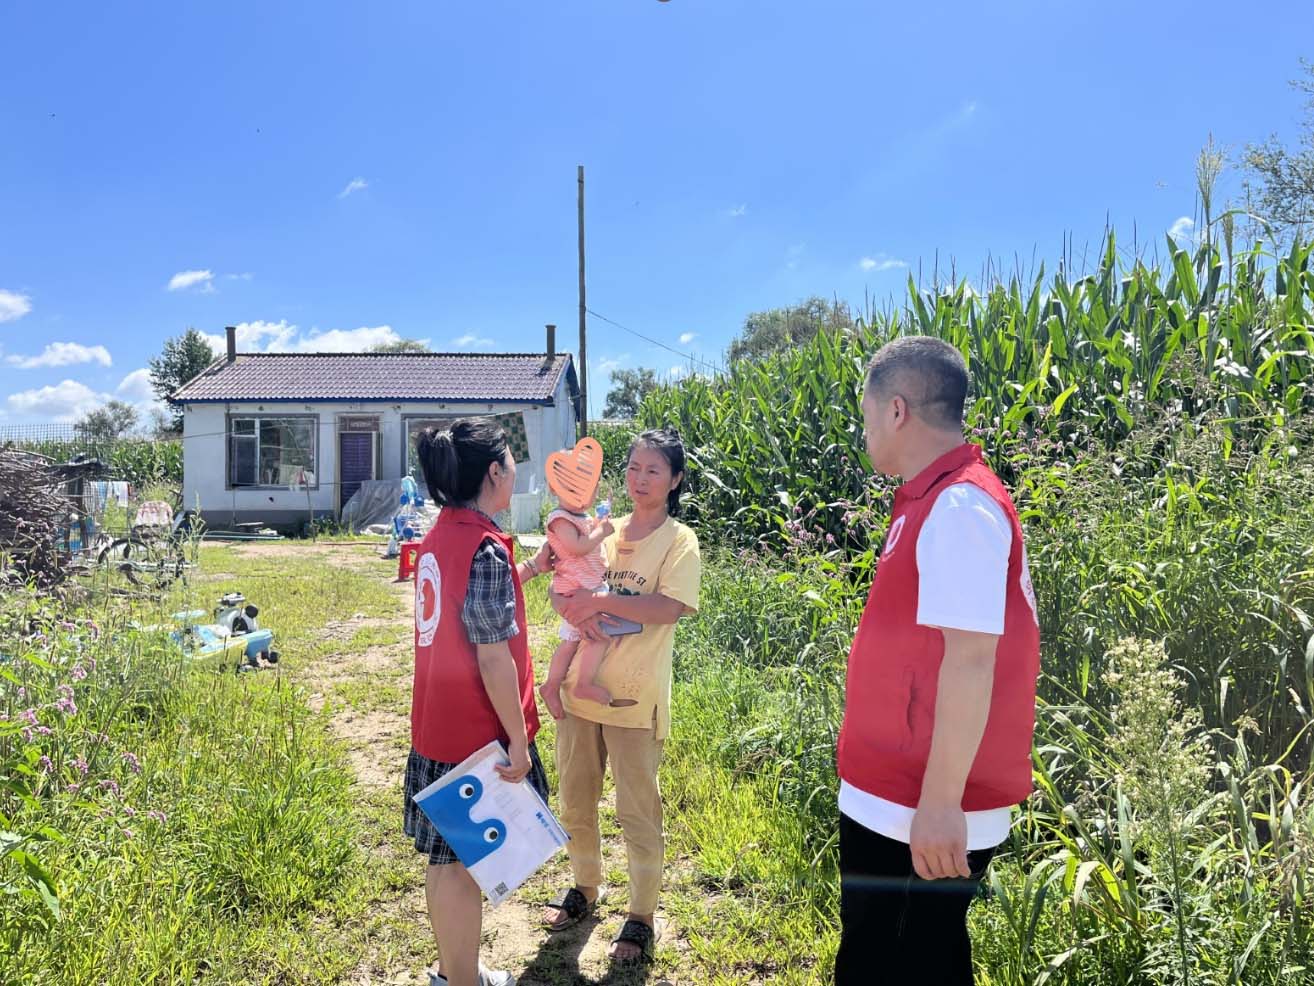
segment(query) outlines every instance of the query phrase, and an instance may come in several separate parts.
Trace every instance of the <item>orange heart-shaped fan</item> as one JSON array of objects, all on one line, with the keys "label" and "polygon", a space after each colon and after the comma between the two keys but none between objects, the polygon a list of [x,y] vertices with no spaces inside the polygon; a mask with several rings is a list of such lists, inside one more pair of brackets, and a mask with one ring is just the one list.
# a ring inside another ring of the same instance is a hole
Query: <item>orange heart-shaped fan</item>
[{"label": "orange heart-shaped fan", "polygon": [[594,438],[586,437],[578,442],[573,450],[553,452],[549,455],[546,462],[546,480],[550,489],[565,509],[577,513],[585,512],[594,499],[601,478],[603,463],[602,448]]}]

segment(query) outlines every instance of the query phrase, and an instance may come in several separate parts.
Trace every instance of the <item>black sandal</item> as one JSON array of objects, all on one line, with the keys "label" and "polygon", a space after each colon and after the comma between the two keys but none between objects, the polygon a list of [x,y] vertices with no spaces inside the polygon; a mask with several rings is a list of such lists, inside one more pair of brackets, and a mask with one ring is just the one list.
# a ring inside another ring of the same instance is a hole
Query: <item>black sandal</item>
[{"label": "black sandal", "polygon": [[564,917],[554,923],[543,922],[549,932],[560,932],[576,925],[596,912],[598,905],[606,899],[606,887],[598,888],[598,895],[592,903],[577,887],[571,887],[558,901],[544,906],[556,908]]},{"label": "black sandal", "polygon": [[639,955],[631,959],[614,959],[613,961],[624,963],[639,961],[651,961],[653,957],[654,944],[658,936],[655,928],[639,920],[629,919],[624,922],[620,932],[612,941],[612,945],[623,943],[634,945],[639,948]]}]

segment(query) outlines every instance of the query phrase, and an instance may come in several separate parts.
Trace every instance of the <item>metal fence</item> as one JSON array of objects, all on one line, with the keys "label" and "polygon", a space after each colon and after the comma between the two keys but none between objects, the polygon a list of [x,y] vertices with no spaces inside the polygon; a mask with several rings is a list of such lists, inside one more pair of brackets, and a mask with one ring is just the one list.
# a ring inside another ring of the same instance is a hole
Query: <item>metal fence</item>
[{"label": "metal fence", "polygon": [[158,440],[134,436],[112,439],[87,434],[72,424],[23,424],[0,426],[0,447],[15,447],[40,454],[57,463],[83,459],[97,459],[105,466],[102,478],[127,482],[139,487],[156,485],[181,486],[182,476],[181,440]]}]

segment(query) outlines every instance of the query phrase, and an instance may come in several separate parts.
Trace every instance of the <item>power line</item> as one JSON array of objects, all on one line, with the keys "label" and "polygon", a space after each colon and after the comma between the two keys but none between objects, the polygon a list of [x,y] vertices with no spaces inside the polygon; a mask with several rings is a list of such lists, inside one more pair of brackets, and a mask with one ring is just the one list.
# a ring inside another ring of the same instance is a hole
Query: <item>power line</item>
[{"label": "power line", "polygon": [[587,313],[638,338],[693,363],[700,364],[715,373],[721,373],[722,368],[690,353],[683,352],[630,328],[587,307]]}]

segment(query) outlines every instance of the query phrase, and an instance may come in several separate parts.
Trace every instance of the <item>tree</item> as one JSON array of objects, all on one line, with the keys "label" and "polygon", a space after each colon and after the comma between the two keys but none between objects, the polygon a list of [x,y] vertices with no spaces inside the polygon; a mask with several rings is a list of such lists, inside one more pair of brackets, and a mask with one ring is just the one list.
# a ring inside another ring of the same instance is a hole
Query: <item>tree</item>
[{"label": "tree", "polygon": [[150,432],[152,437],[157,440],[168,440],[180,438],[182,433],[177,429],[174,417],[158,407],[153,407],[150,412]]},{"label": "tree", "polygon": [[418,340],[406,339],[399,339],[394,341],[376,344],[367,351],[371,353],[427,353],[431,352],[428,346]]},{"label": "tree", "polygon": [[1306,95],[1306,116],[1302,133],[1295,148],[1287,149],[1274,134],[1265,143],[1248,146],[1243,161],[1251,174],[1251,180],[1247,181],[1247,190],[1255,196],[1250,207],[1274,228],[1281,231],[1292,231],[1305,224],[1314,222],[1314,62],[1301,62],[1309,78],[1293,80],[1292,86]]},{"label": "tree", "polygon": [[[170,395],[203,371],[216,359],[216,355],[204,336],[194,328],[188,328],[181,337],[167,339],[160,355],[149,360],[148,365],[153,388],[160,401],[167,401]],[[173,417],[173,430],[181,433],[183,425],[182,417],[179,413]]]},{"label": "tree", "polygon": [[606,396],[606,402],[603,414],[607,418],[635,418],[645,396],[658,386],[655,370],[646,368],[614,370],[611,375],[611,387]]},{"label": "tree", "polygon": [[742,331],[731,343],[727,355],[730,362],[746,359],[759,360],[777,352],[804,344],[821,329],[853,328],[854,322],[847,304],[814,296],[792,306],[753,313],[745,318]]},{"label": "tree", "polygon": [[138,419],[137,409],[131,405],[118,400],[111,400],[104,405],[87,413],[75,423],[74,428],[80,437],[93,442],[111,442],[120,438],[136,426]]}]

